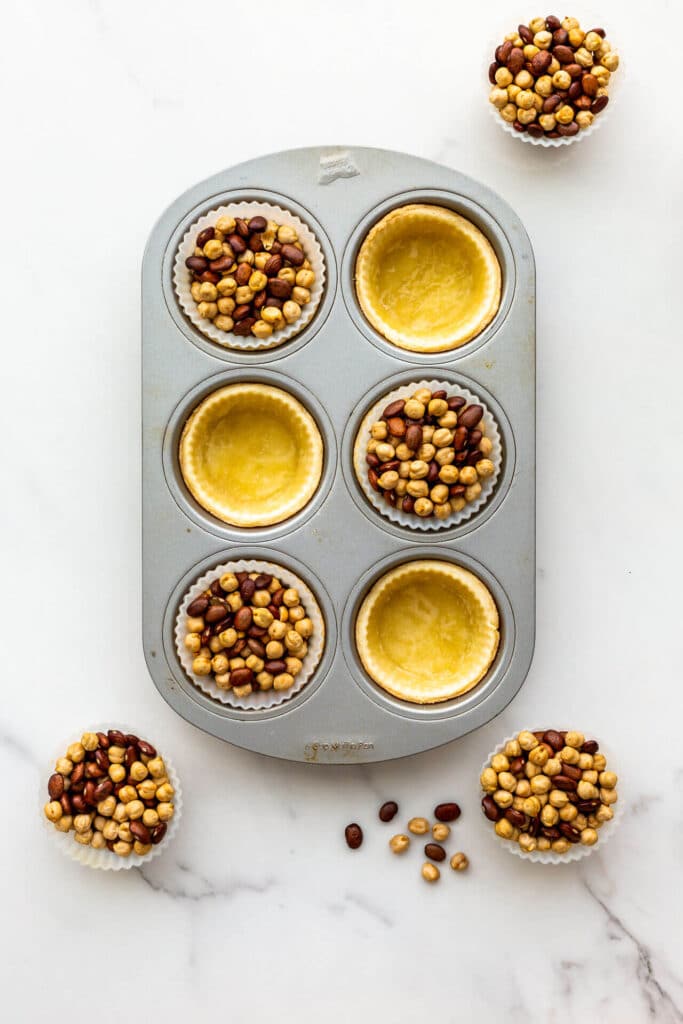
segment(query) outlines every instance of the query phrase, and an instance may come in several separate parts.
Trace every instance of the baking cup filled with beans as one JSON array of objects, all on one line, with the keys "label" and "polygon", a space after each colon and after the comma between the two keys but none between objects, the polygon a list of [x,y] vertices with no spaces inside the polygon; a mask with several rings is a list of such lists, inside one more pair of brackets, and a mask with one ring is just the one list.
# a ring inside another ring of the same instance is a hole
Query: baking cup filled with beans
[{"label": "baking cup filled with beans", "polygon": [[174,287],[180,306],[193,325],[205,336],[223,347],[245,350],[269,349],[285,343],[301,331],[312,319],[323,295],[325,280],[325,265],[321,248],[312,230],[294,214],[277,206],[256,202],[244,202],[216,208],[193,223],[185,234],[176,255],[173,272]]},{"label": "baking cup filled with beans", "polygon": [[602,27],[584,29],[575,17],[535,17],[511,31],[496,46],[488,71],[490,108],[499,124],[510,133],[530,142],[549,148],[561,146],[585,137],[603,122],[612,100],[614,74],[619,67],[619,56],[613,49]]},{"label": "baking cup filled with beans", "polygon": [[543,863],[560,864],[579,860],[603,845],[613,834],[622,811],[612,760],[597,741],[576,730],[523,730],[503,742],[488,757],[481,770],[482,812],[493,833],[508,851],[525,859]]},{"label": "baking cup filled with beans", "polygon": [[105,870],[118,870],[145,865],[166,848],[177,830],[182,810],[182,795],[177,773],[167,757],[154,745],[125,726],[101,725],[84,732],[79,739],[62,745],[58,749],[47,782],[42,781],[40,795],[43,821],[52,838],[66,855],[89,867]]},{"label": "baking cup filled with beans", "polygon": [[396,524],[415,530],[431,531],[454,526],[471,517],[484,506],[494,492],[502,464],[502,446],[498,427],[492,415],[480,399],[466,388],[445,381],[427,380],[399,387],[374,404],[363,419],[356,436],[353,457],[356,478],[367,499],[378,512]]},{"label": "baking cup filled with beans", "polygon": [[301,691],[313,676],[323,654],[325,642],[325,625],[320,607],[310,588],[295,574],[283,566],[256,560],[241,560],[220,565],[201,576],[185,595],[176,617],[175,638],[178,656],[187,675],[201,690],[221,703],[239,709],[256,711],[277,706]]}]

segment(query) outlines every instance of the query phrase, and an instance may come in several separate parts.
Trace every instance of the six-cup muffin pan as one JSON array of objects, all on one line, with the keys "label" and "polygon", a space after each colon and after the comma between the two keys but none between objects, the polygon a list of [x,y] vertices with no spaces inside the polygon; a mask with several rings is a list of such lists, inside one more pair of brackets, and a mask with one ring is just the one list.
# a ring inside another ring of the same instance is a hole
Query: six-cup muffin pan
[{"label": "six-cup muffin pan", "polygon": [[[149,239],[143,267],[143,641],[148,668],[162,696],[185,719],[217,737],[260,753],[314,763],[360,763],[390,759],[435,747],[483,725],[502,710],[522,685],[532,660],[535,626],[535,273],[532,249],[521,222],[501,199],[484,186],[448,168],[404,154],[364,148],[342,149],[312,148],[270,155],[221,172],[182,195],[160,218]],[[267,202],[290,210],[312,229],[323,251],[326,271],[325,292],[313,318],[298,335],[275,349],[242,352],[215,344],[181,310],[173,286],[173,260],[188,227],[213,208],[244,201]],[[181,598],[200,575],[230,560],[259,559],[284,565],[306,582],[317,598],[325,621],[325,649],[314,675],[302,690],[276,707],[263,710],[230,708],[203,692],[182,669],[173,638]],[[398,386],[436,377],[477,394],[496,419],[503,446],[503,462],[493,495],[477,513],[453,526],[429,532],[406,528],[376,513],[353,474],[353,447],[358,427],[370,406]],[[409,203],[432,203],[452,208],[478,226],[492,243],[503,271],[499,313],[480,335],[454,351],[427,356],[399,349],[383,339],[365,320],[353,289],[355,257],[368,230],[388,211]],[[178,444],[185,421],[200,400],[223,384],[242,381],[272,383],[296,396],[316,419],[326,447],[318,491],[306,507],[286,521],[267,528],[238,529],[213,518],[196,503],[185,486],[178,463]],[[403,702],[383,691],[365,674],[354,643],[355,617],[364,595],[381,574],[405,561],[425,558],[446,559],[473,571],[489,587],[499,609],[501,638],[497,656],[482,682],[459,698],[427,706]]]}]

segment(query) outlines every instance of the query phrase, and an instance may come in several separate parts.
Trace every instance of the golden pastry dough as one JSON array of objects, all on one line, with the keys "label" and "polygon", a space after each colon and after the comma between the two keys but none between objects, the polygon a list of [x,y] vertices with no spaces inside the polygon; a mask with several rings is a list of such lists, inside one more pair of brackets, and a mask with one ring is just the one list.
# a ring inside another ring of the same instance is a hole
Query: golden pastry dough
[{"label": "golden pastry dough", "polygon": [[417,560],[402,565],[390,571],[377,581],[364,599],[356,620],[356,645],[365,670],[377,684],[395,696],[413,703],[424,704],[444,701],[469,691],[485,676],[495,657],[499,642],[499,617],[497,607],[487,587],[472,572],[451,563],[437,560]]},{"label": "golden pastry dough", "polygon": [[494,317],[500,304],[502,271],[490,241],[472,222],[445,207],[423,204],[412,204],[393,210],[373,226],[363,242],[356,261],[356,292],[363,312],[374,328],[389,341],[401,348],[424,353],[452,350],[478,335]]},{"label": "golden pastry dough", "polygon": [[271,525],[287,519],[307,504],[318,487],[323,467],[323,441],[315,421],[308,411],[290,394],[273,386],[251,383],[241,383],[223,387],[209,395],[193,411],[183,430],[179,451],[181,471],[187,487],[200,505],[217,518],[234,526],[251,527]]}]

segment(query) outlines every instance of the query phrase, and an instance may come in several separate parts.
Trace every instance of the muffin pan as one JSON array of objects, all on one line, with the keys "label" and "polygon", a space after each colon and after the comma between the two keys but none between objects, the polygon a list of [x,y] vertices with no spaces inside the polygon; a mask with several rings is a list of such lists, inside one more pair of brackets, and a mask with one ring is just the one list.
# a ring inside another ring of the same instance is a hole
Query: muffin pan
[{"label": "muffin pan", "polygon": [[[450,169],[410,156],[381,150],[312,148],[275,154],[224,171],[186,192],[163,215],[150,236],[143,263],[143,643],[148,668],[161,695],[185,719],[215,736],[256,752],[312,763],[363,763],[398,757],[435,747],[485,724],[507,705],[524,681],[533,655],[535,623],[535,282],[533,253],[522,223],[500,198],[478,183]],[[184,314],[174,292],[172,274],[178,246],[190,225],[213,208],[244,201],[273,203],[291,211],[312,229],[326,258],[325,292],[313,318],[294,338],[277,348],[254,353],[222,348],[203,335]],[[193,582],[216,565],[244,559],[261,559],[288,567],[312,588],[325,620],[325,648],[315,673],[301,690],[279,706],[263,710],[230,708],[203,692],[184,671],[176,652],[174,629],[180,603]],[[470,390],[493,413],[502,439],[503,463],[492,496],[473,516],[432,533],[409,529],[377,513],[365,496],[353,470],[353,444],[361,422],[374,402],[398,386],[435,378]],[[444,205],[471,220],[492,243],[502,270],[501,308],[482,333],[458,349],[429,356],[397,348],[375,331],[363,315],[354,291],[354,261],[365,234],[388,211],[411,202]],[[289,519],[270,527],[239,529],[214,518],[194,501],[179,472],[178,445],[187,418],[203,398],[223,385],[239,381],[271,384],[290,392],[314,416],[325,444],[320,486],[309,503]],[[474,572],[493,594],[500,616],[500,645],[494,662],[482,681],[461,697],[427,706],[407,703],[380,689],[364,671],[354,641],[356,614],[365,594],[381,574],[404,562],[427,557],[450,561]]]}]

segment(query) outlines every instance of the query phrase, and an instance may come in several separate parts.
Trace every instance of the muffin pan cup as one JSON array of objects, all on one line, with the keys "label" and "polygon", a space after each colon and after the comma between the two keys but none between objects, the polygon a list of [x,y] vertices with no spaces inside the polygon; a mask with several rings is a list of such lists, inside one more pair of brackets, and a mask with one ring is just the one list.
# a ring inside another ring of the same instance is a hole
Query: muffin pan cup
[{"label": "muffin pan cup", "polygon": [[[411,156],[378,150],[310,148],[267,156],[222,172],[185,193],[164,213],[150,237],[143,264],[143,641],[146,660],[157,689],[180,715],[211,734],[256,752],[312,763],[363,763],[403,756],[440,745],[486,723],[507,705],[524,681],[533,655],[535,608],[535,284],[533,252],[521,222],[500,198],[478,183],[450,169]],[[291,211],[312,229],[323,251],[326,270],[325,290],[312,320],[296,337],[274,349],[251,354],[221,348],[204,337],[184,315],[172,287],[176,252],[189,226],[210,210],[234,202],[267,202]],[[426,356],[396,348],[374,331],[362,314],[355,295],[353,275],[357,247],[372,224],[395,206],[417,202],[445,204],[472,220],[490,238],[502,267],[503,285],[499,312],[482,334],[455,351]],[[263,560],[287,567],[311,588],[325,620],[325,648],[316,670],[303,689],[279,706],[258,710],[227,707],[201,691],[184,671],[176,651],[174,630],[180,602],[198,578],[217,565],[238,559]],[[353,445],[360,423],[372,403],[401,385],[433,378],[478,394],[497,422],[504,456],[493,494],[483,507],[463,522],[425,535],[380,516],[364,495],[353,470]],[[203,396],[222,384],[240,380],[273,383],[300,398],[317,420],[326,447],[320,487],[309,505],[289,520],[269,528],[237,529],[215,520],[196,505],[184,485],[178,464],[177,441],[188,413]],[[470,693],[440,704],[420,706],[395,699],[375,685],[364,672],[354,645],[355,612],[377,576],[403,561],[420,558],[447,559],[474,571],[490,589],[501,613],[501,644],[487,676]]]}]

